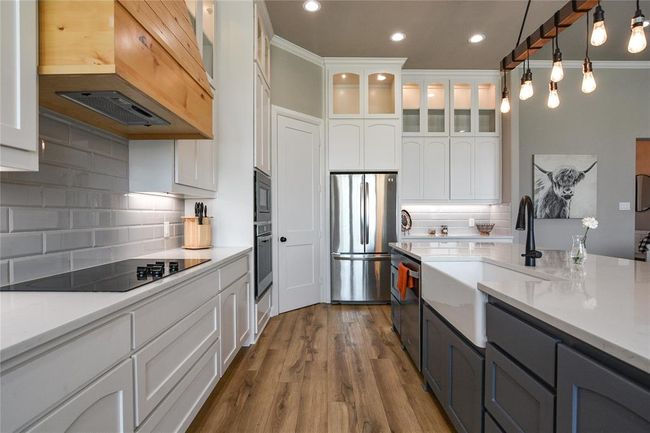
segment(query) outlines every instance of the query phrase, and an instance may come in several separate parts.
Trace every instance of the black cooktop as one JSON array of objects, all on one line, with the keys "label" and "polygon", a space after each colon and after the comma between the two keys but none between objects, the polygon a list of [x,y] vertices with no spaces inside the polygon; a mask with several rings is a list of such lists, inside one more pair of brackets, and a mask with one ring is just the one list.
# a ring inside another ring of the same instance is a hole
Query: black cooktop
[{"label": "black cooktop", "polygon": [[209,261],[209,259],[131,259],[79,270],[19,283],[1,286],[0,291],[67,292],[126,292]]}]

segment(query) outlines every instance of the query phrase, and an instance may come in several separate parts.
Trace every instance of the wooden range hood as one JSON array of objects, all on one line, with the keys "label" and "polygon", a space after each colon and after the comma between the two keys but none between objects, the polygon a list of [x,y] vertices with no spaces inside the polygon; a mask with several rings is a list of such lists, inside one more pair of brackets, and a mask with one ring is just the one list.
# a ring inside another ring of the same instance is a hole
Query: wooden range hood
[{"label": "wooden range hood", "polygon": [[50,109],[130,139],[212,138],[212,110],[213,94],[205,71],[188,11],[183,0],[95,0],[90,2],[74,0],[39,0],[39,69],[40,105]]}]

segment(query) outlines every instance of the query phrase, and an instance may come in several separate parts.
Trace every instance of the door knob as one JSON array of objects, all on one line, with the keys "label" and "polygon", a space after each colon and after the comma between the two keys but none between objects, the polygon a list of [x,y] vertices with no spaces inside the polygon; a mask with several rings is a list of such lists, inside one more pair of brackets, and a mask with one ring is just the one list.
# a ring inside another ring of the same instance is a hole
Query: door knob
[{"label": "door knob", "polygon": [[287,238],[283,236],[283,237],[280,238],[280,241],[284,243],[285,242],[287,241]]}]

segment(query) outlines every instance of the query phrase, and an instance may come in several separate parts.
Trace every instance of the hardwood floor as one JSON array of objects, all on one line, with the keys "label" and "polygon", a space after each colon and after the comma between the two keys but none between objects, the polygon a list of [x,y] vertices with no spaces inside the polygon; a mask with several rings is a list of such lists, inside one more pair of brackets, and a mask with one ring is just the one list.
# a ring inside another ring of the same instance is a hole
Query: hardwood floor
[{"label": "hardwood floor", "polygon": [[391,328],[389,306],[361,306],[320,304],[280,315],[271,319],[257,344],[246,350],[242,350],[199,413],[187,432],[238,433],[340,433],[355,432],[452,433],[452,429],[436,400],[422,389],[420,377]]}]

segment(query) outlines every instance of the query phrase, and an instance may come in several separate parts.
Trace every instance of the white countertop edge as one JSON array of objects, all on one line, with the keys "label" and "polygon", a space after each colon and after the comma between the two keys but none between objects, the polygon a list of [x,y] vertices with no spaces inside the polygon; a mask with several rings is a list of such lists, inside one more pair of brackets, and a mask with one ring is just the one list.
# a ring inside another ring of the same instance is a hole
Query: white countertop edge
[{"label": "white countertop edge", "polygon": [[421,235],[406,235],[401,237],[402,240],[420,240],[439,241],[443,242],[448,241],[453,241],[469,239],[489,242],[491,239],[498,240],[512,240],[515,238],[511,235],[497,235],[483,236],[476,234],[470,234],[466,235],[451,235],[443,236]]},{"label": "white countertop edge", "polygon": [[[603,352],[646,372],[650,371],[650,360],[612,342],[604,340],[598,336],[546,313],[543,310],[532,307],[513,298],[505,294],[498,290],[491,288],[488,284],[479,282],[478,287],[479,290],[521,311],[546,323],[551,326],[584,342]],[[500,264],[497,261],[492,263]]]},{"label": "white countertop edge", "polygon": [[[158,282],[151,283],[128,292],[120,292],[115,295],[123,295],[123,298],[119,299],[85,315],[75,318],[56,327],[44,331],[5,347],[0,347],[0,362],[4,362],[34,348],[63,336],[80,328],[147,298],[155,295],[190,278],[196,277],[215,268],[220,267],[252,251],[252,247],[228,247],[202,250],[184,250],[180,248],[162,251],[133,258],[179,258],[181,254],[189,256],[206,256],[226,252],[225,256],[216,260],[211,257],[209,262],[198,265],[179,274],[167,277]],[[37,292],[25,292],[31,294]]]}]

